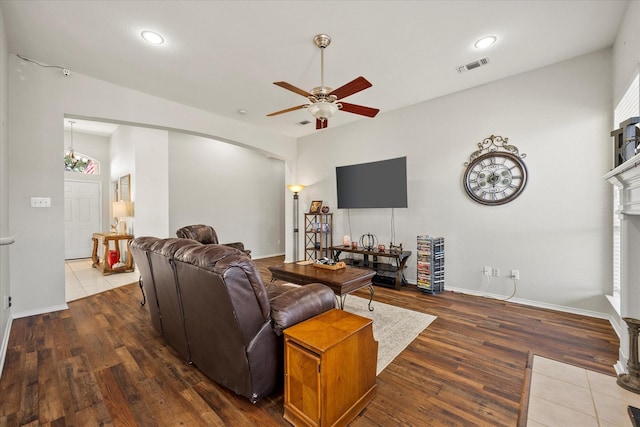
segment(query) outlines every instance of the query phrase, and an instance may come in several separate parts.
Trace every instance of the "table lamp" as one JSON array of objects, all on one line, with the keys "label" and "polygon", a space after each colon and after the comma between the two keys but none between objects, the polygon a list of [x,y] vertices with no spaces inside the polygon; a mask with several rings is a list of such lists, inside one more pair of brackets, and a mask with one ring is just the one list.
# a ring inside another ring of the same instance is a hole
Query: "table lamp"
[{"label": "table lamp", "polygon": [[131,217],[131,203],[124,201],[117,201],[113,203],[113,216],[118,220],[117,229],[117,234],[127,234],[127,227],[125,217]]}]

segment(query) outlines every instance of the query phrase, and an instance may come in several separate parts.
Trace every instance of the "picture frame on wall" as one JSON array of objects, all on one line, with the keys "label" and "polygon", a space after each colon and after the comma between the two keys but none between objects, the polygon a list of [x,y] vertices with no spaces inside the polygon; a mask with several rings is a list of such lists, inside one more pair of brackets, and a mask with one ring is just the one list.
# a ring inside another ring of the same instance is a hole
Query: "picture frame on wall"
[{"label": "picture frame on wall", "polygon": [[119,196],[120,196],[119,200],[129,202],[131,202],[131,194],[130,190],[131,180],[130,174],[122,176],[119,180]]},{"label": "picture frame on wall", "polygon": [[314,214],[320,214],[321,212],[322,202],[321,200],[319,201],[312,201],[311,205],[310,206],[309,213]]}]

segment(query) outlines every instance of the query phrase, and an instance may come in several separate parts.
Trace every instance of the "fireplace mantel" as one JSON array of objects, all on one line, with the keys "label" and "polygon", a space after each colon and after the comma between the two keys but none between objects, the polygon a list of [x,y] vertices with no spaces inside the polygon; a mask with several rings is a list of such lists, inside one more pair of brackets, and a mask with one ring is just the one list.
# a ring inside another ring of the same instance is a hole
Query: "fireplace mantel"
[{"label": "fireplace mantel", "polygon": [[619,166],[612,170],[604,176],[605,179],[620,190],[620,205],[616,207],[616,211],[624,215],[640,215],[640,154],[637,154]]},{"label": "fireplace mantel", "polygon": [[[629,354],[629,346],[627,340],[627,328],[622,318],[627,317],[640,319],[640,263],[636,260],[640,259],[640,155],[639,153],[605,175],[603,178],[619,190],[618,205],[613,207],[616,213],[620,214],[619,233],[619,254],[613,258],[615,272],[619,270],[620,296],[608,296],[618,314],[616,331],[620,339],[619,359],[615,367],[617,374],[625,373]],[[618,230],[614,227],[614,242],[616,241]]]}]

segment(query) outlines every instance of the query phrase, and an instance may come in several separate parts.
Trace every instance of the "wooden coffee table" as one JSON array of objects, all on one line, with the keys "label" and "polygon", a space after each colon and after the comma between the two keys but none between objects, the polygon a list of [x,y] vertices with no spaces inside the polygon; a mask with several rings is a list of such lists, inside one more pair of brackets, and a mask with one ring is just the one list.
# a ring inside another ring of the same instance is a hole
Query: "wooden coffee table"
[{"label": "wooden coffee table", "polygon": [[374,289],[372,283],[372,279],[375,274],[375,271],[349,267],[349,266],[342,269],[332,270],[322,268],[314,267],[313,264],[303,265],[296,263],[286,263],[281,265],[273,266],[268,267],[272,274],[271,282],[277,279],[301,285],[312,283],[321,283],[331,288],[334,292],[340,308],[344,309],[344,300],[348,294],[365,287],[369,287],[370,295],[368,307],[370,311],[373,311],[371,304],[374,294]]}]

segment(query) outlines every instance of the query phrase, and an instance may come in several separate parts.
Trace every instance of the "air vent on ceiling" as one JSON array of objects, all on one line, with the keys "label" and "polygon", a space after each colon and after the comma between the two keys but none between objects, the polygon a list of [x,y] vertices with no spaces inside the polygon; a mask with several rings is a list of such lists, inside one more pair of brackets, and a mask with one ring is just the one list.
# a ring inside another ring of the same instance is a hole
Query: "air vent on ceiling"
[{"label": "air vent on ceiling", "polygon": [[295,123],[300,126],[302,126],[307,125],[311,123],[309,120],[305,120]]},{"label": "air vent on ceiling", "polygon": [[477,60],[465,65],[456,67],[457,71],[461,73],[472,70],[479,67],[486,65],[490,62],[488,57],[485,57],[478,60]]}]

